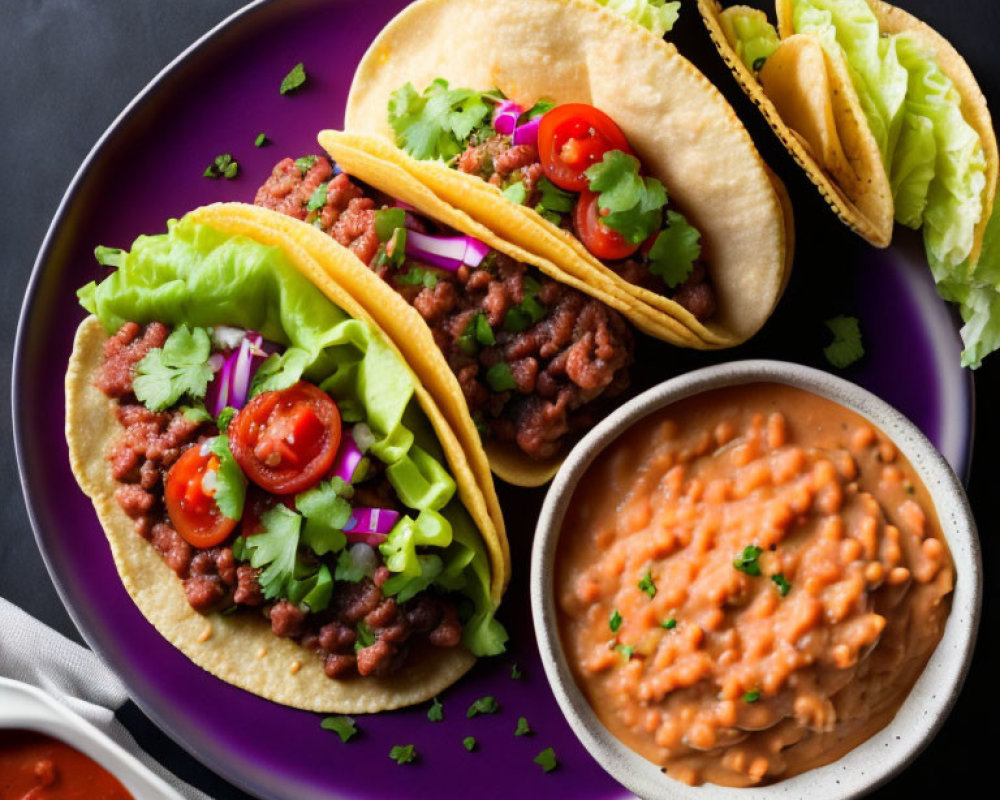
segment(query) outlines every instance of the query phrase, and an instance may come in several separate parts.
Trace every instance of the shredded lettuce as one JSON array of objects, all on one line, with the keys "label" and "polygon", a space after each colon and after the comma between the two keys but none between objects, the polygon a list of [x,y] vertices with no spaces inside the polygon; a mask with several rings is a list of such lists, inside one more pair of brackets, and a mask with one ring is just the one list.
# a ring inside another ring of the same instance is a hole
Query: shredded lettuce
[{"label": "shredded lettuce", "polygon": [[[139,237],[130,252],[116,256],[120,268],[100,284],[90,283],[78,292],[82,306],[96,315],[110,334],[127,321],[142,323],[157,320],[174,327],[226,325],[259,331],[266,338],[286,345],[286,350],[263,364],[254,383],[254,391],[284,387],[305,377],[335,398],[345,420],[365,421],[375,437],[369,452],[387,465],[387,475],[402,503],[417,512],[413,539],[399,542],[400,554],[389,568],[413,576],[416,557],[433,555],[442,561],[441,588],[464,593],[476,608],[466,634],[470,648],[479,655],[497,652],[496,643],[506,636],[492,618],[494,608],[489,597],[490,567],[485,547],[467,512],[455,497],[456,484],[447,470],[437,437],[413,396],[415,379],[395,353],[367,323],[350,318],[287,261],[281,250],[243,237],[233,237],[187,219],[169,222],[167,234]],[[261,584],[268,598],[293,595],[314,609],[329,600],[329,574],[303,564],[297,556],[299,545],[313,543],[333,551],[343,547],[337,528],[344,511],[336,485],[322,485],[297,497],[297,506],[305,517],[279,504],[262,515],[263,532],[237,542],[241,554],[262,571]],[[474,548],[457,575],[447,565],[462,553],[461,547]],[[452,530],[462,530],[462,543],[453,542]],[[436,528],[429,523],[434,517],[444,522]]]},{"label": "shredded lettuce", "polygon": [[779,47],[778,33],[762,11],[744,6],[733,6],[724,10],[719,17],[720,23],[728,41],[747,68],[755,73],[760,71],[766,61]]},{"label": "shredded lettuce", "polygon": [[665,0],[593,0],[599,4],[608,8],[649,30],[654,34],[661,37],[672,30],[678,18],[681,4],[678,0],[669,1]]}]

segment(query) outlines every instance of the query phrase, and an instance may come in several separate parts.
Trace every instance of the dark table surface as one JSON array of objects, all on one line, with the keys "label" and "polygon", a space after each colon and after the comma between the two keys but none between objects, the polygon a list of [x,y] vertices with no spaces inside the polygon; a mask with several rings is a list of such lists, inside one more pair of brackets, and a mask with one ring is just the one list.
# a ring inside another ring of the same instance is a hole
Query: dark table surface
[{"label": "dark table surface", "polygon": [[[0,348],[2,395],[9,396],[10,366],[18,314],[34,257],[64,190],[89,149],[122,108],[171,59],[205,31],[243,4],[240,0],[4,0],[0,5],[0,118],[4,143],[0,157],[4,202],[0,217]],[[995,745],[984,723],[999,694],[991,682],[1000,667],[992,636],[1000,607],[1000,584],[991,580],[1000,547],[992,532],[1000,515],[1000,494],[995,487],[999,474],[991,448],[1000,442],[1000,355],[993,355],[976,375],[976,440],[969,493],[980,529],[986,573],[984,606],[976,657],[960,700],[936,740],[905,773],[877,793],[875,797],[939,796],[993,777]],[[10,416],[0,415],[4,447],[0,453],[0,594],[71,638],[82,642],[48,578],[28,524],[13,452]],[[1000,108],[1000,64],[995,36],[1000,27],[1000,5],[993,0],[896,0],[949,38],[970,62],[993,109]],[[118,714],[142,746],[179,775],[219,799],[248,797],[193,760],[163,735],[130,703]],[[685,13],[695,13],[692,0],[684,0]]]}]

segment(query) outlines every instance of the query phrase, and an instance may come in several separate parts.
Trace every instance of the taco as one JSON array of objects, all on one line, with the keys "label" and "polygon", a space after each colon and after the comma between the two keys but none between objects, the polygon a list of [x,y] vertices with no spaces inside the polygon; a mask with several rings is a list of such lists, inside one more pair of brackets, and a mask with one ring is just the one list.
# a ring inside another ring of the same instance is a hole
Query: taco
[{"label": "taco", "polygon": [[81,304],[92,314],[79,326],[66,378],[66,433],[74,475],[95,506],[124,586],[146,618],[192,661],[225,681],[276,702],[310,710],[344,713],[376,712],[427,700],[455,681],[481,656],[502,652],[507,635],[494,615],[510,574],[510,561],[502,519],[493,512],[493,486],[481,487],[441,411],[387,336],[356,301],[295,240],[271,224],[278,215],[260,208],[242,219],[209,206],[170,223],[166,234],[137,238],[130,252],[98,247],[98,260],[115,271],[80,290]]},{"label": "taco", "polygon": [[[280,161],[257,193],[255,203],[286,215],[280,224],[329,271],[330,277],[356,297],[397,346],[439,404],[465,448],[474,470],[482,469],[518,486],[537,486],[549,481],[574,440],[610,410],[613,402],[627,390],[633,357],[632,310],[624,297],[597,298],[588,285],[541,258],[500,239],[492,231],[446,203],[398,166],[346,148],[335,148],[340,160],[335,167],[322,155]],[[686,343],[695,337],[669,317],[670,331]],[[236,216],[253,214],[252,209],[230,206],[226,212]]]},{"label": "taco", "polygon": [[729,347],[754,335],[775,308],[790,268],[791,232],[781,184],[766,167],[749,136],[724,98],[673,46],[632,21],[589,0],[500,0],[486,4],[465,0],[419,0],[391,21],[369,48],[354,77],[347,106],[344,133],[323,133],[323,145],[353,148],[398,165],[427,185],[435,194],[525,250],[541,256],[606,296],[626,296],[643,317],[674,318],[695,335],[701,347]]},{"label": "taco", "polygon": [[959,302],[965,320],[963,365],[977,367],[985,355],[1000,346],[1000,313],[1000,277],[1000,222],[995,202],[998,172],[997,142],[987,104],[966,62],[944,38],[906,12],[878,0],[776,0],[777,28],[761,10],[740,6],[721,7],[715,0],[699,0],[699,7],[715,44],[743,87],[841,219],[873,245],[886,247],[892,238],[894,221],[922,231],[928,260],[940,292],[946,300]]}]

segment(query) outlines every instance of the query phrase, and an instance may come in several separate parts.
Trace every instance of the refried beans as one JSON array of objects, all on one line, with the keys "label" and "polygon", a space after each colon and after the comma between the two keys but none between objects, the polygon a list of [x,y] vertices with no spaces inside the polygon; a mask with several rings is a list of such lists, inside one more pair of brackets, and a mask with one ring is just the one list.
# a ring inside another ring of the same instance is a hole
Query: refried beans
[{"label": "refried beans", "polygon": [[846,408],[801,390],[773,383],[715,390],[671,405],[638,423],[603,453],[581,480],[562,528],[555,579],[560,634],[576,680],[603,723],[617,738],[682,782],[748,786],[774,782],[831,762],[884,727],[901,706],[943,633],[956,575],[930,496],[911,466],[882,432]]}]

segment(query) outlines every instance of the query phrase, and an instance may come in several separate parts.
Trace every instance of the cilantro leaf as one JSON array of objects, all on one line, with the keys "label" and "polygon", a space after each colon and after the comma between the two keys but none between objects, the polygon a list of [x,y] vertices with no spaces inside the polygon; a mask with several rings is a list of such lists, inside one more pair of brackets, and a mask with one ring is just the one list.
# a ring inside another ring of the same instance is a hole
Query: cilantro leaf
[{"label": "cilantro leaf", "polygon": [[638,244],[644,241],[655,232],[662,222],[662,208],[667,204],[667,194],[661,182],[654,178],[640,176],[640,162],[634,157],[617,149],[604,154],[601,162],[593,165],[585,171],[591,191],[598,192],[598,206],[601,212],[601,221],[605,226],[619,232],[629,243]]},{"label": "cilantro leaf", "polygon": [[350,548],[345,548],[340,552],[334,574],[335,580],[356,583],[368,576],[368,572],[364,565],[360,563],[352,556]]},{"label": "cilantro leaf", "polygon": [[619,611],[616,608],[612,613],[609,619],[609,627],[611,631],[617,633],[621,626],[623,619]]},{"label": "cilantro leaf", "polygon": [[638,588],[652,598],[656,596],[656,587],[651,574],[651,570],[648,569],[638,584]]},{"label": "cilantro leaf", "polygon": [[194,405],[182,406],[180,410],[186,419],[191,422],[197,423],[210,422],[214,422],[214,418],[209,414],[203,403]]},{"label": "cilantro leaf", "polygon": [[265,133],[261,131],[257,136],[254,141],[254,147],[260,148],[270,144],[271,143],[269,139]]},{"label": "cilantro leaf", "polygon": [[750,691],[746,692],[743,697],[744,701],[748,703],[754,703],[760,699],[760,691],[755,689]]},{"label": "cilantro leaf", "polygon": [[516,383],[508,365],[502,361],[488,368],[486,375],[486,381],[492,390],[498,392],[504,392],[516,388]]},{"label": "cilantro leaf", "polygon": [[503,190],[503,196],[516,205],[523,205],[527,198],[527,191],[524,183],[520,181],[516,181]]},{"label": "cilantro leaf", "polygon": [[232,179],[236,177],[239,171],[239,165],[228,152],[216,157],[203,173],[204,177],[216,179],[223,177],[227,179]]},{"label": "cilantro leaf", "polygon": [[537,754],[533,760],[537,764],[547,773],[553,771],[559,764],[552,747],[548,747]]},{"label": "cilantro leaf", "polygon": [[417,753],[413,744],[402,746],[393,746],[390,752],[389,757],[397,763],[401,765],[411,763],[416,759]]},{"label": "cilantro leaf", "polygon": [[478,352],[479,346],[493,346],[496,342],[495,336],[483,312],[476,312],[469,319],[462,333],[456,340],[461,350],[468,355],[474,355]]},{"label": "cilantro leaf", "polygon": [[433,702],[427,713],[428,720],[435,722],[439,722],[443,720],[443,706],[437,698],[434,698]]},{"label": "cilantro leaf", "polygon": [[771,575],[771,580],[775,584],[780,596],[785,597],[789,592],[791,588],[791,584],[788,582],[783,573],[778,573]]},{"label": "cilantro leaf", "polygon": [[481,714],[494,714],[498,712],[499,706],[496,700],[493,696],[485,696],[474,701],[468,708],[466,714],[467,718],[472,718]]},{"label": "cilantro leaf", "polygon": [[340,738],[343,743],[346,743],[358,733],[358,729],[353,718],[347,716],[341,715],[339,716],[330,716],[323,719],[320,726],[324,729],[335,732]]},{"label": "cilantro leaf", "polygon": [[318,161],[318,156],[314,155],[301,157],[295,160],[294,164],[299,171],[301,176],[305,176]]},{"label": "cilantro leaf", "polygon": [[295,605],[304,605],[314,612],[322,611],[328,606],[332,598],[333,588],[333,579],[328,566],[322,563],[318,569],[297,558],[293,575],[293,579],[289,582],[287,590],[287,599]]},{"label": "cilantro leaf", "polygon": [[701,256],[700,232],[686,221],[684,216],[672,210],[667,210],[668,227],[659,233],[649,253],[649,268],[652,273],[660,276],[669,288],[675,288],[690,277],[695,261]]},{"label": "cilantro leaf", "polygon": [[175,404],[184,396],[194,399],[203,399],[213,373],[207,364],[212,346],[206,329],[181,325],[172,332],[165,342],[163,348],[151,349],[137,365],[133,388],[137,398],[152,411],[161,411]]},{"label": "cilantro leaf", "polygon": [[671,617],[667,619],[660,623],[660,627],[667,630],[671,630],[675,628],[677,624],[676,619]]},{"label": "cilantro leaf", "polygon": [[755,545],[747,545],[739,556],[733,562],[734,568],[748,575],[755,577],[761,574],[760,566],[758,561],[759,557],[763,552],[762,548]]},{"label": "cilantro leaf", "polygon": [[307,79],[307,75],[305,71],[303,62],[298,62],[282,80],[279,91],[282,96],[294,92],[303,86]]},{"label": "cilantro leaf", "polygon": [[203,452],[207,451],[215,455],[220,463],[216,475],[216,484],[214,499],[221,513],[227,518],[237,520],[241,519],[244,506],[246,490],[246,480],[230,449],[228,436],[220,435],[208,440],[202,445]]},{"label": "cilantro leaf", "polygon": [[510,677],[515,680],[520,680],[523,674],[522,671],[517,663],[514,663],[511,668],[511,672]]},{"label": "cilantro leaf", "polygon": [[825,325],[834,335],[834,341],[824,349],[824,355],[833,366],[843,369],[857,362],[864,354],[864,350],[859,320],[855,317],[841,315],[825,321]]},{"label": "cilantro leaf", "polygon": [[447,81],[439,78],[426,87],[422,93],[418,93],[412,83],[408,83],[390,95],[388,106],[390,126],[396,134],[396,144],[418,160],[448,160],[462,152],[471,134],[488,116],[490,109],[484,100],[482,94],[469,89],[450,89]]},{"label": "cilantro leaf", "polygon": [[545,305],[538,301],[537,296],[541,289],[539,282],[530,276],[523,281],[523,301],[509,308],[504,317],[503,324],[504,330],[515,333],[522,332],[541,320],[546,315],[548,310]]},{"label": "cilantro leaf", "polygon": [[338,551],[346,546],[346,538],[342,531],[351,517],[351,507],[346,498],[353,496],[353,488],[337,476],[295,496],[296,510],[306,519],[302,534],[302,543],[310,547],[318,556]]},{"label": "cilantro leaf", "polygon": [[259,582],[266,598],[273,599],[281,597],[287,590],[289,583],[293,580],[302,519],[299,515],[279,503],[264,513],[260,520],[263,529],[260,533],[244,538],[243,552],[251,565],[262,570],[259,576]]},{"label": "cilantro leaf", "polygon": [[397,284],[406,285],[422,286],[426,288],[432,288],[438,284],[438,276],[432,269],[426,268],[419,265],[413,264],[408,269],[406,273],[396,275],[394,279]]},{"label": "cilantro leaf", "polygon": [[376,640],[374,633],[368,624],[362,620],[357,625],[356,631],[357,639],[354,646],[356,651],[370,646],[374,644]]},{"label": "cilantro leaf", "polygon": [[532,734],[533,732],[528,723],[525,717],[521,716],[518,720],[514,735],[518,737]]},{"label": "cilantro leaf", "polygon": [[543,177],[538,182],[537,187],[541,193],[540,204],[546,209],[550,211],[565,214],[572,212],[575,204],[575,198],[573,194],[558,187],[547,178]]},{"label": "cilantro leaf", "polygon": [[322,208],[326,205],[327,199],[328,182],[321,182],[316,188],[310,197],[307,203],[306,209],[310,212],[316,211]]},{"label": "cilantro leaf", "polygon": [[630,660],[634,653],[634,649],[632,646],[621,644],[616,644],[613,649],[621,654],[625,656],[626,661]]},{"label": "cilantro leaf", "polygon": [[219,431],[223,432],[227,430],[232,420],[235,416],[238,410],[231,406],[225,406],[216,418],[215,423]]},{"label": "cilantro leaf", "polygon": [[472,752],[476,747],[476,739],[471,736],[463,738],[462,742],[463,746],[468,752]]},{"label": "cilantro leaf", "polygon": [[556,104],[554,101],[546,99],[541,99],[530,109],[526,113],[526,118],[530,120],[543,115],[554,108]]}]

